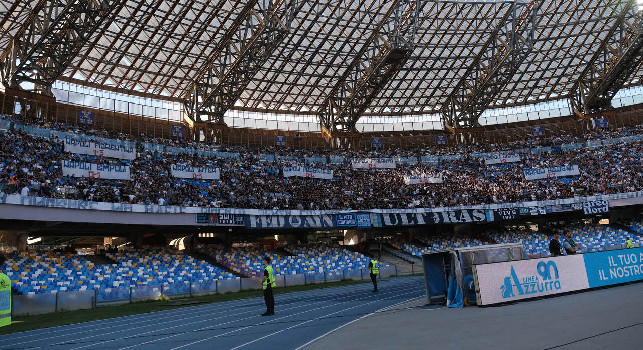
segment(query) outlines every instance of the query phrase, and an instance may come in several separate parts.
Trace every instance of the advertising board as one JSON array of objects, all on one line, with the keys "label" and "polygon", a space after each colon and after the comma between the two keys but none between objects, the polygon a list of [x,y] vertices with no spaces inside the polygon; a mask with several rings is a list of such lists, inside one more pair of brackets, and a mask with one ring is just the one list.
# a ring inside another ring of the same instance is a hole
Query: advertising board
[{"label": "advertising board", "polygon": [[477,265],[473,267],[477,294],[478,305],[488,305],[558,294],[599,287],[643,280],[643,248],[627,249],[592,253],[508,262]]}]

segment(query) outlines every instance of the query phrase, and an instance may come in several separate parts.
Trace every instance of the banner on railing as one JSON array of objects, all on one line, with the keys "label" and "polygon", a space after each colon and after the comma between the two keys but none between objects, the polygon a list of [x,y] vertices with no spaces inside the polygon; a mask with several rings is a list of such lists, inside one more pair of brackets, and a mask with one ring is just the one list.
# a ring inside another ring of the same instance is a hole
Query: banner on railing
[{"label": "banner on railing", "polygon": [[335,164],[342,164],[346,162],[346,160],[344,157],[338,156],[330,156],[330,163]]},{"label": "banner on railing", "polygon": [[597,200],[593,201],[583,202],[583,210],[586,215],[605,213],[609,212],[609,200]]},{"label": "banner on railing", "polygon": [[570,165],[568,166],[560,166],[542,169],[537,168],[529,169],[524,170],[525,180],[535,180],[556,177],[562,177],[580,175],[579,169],[577,165]]},{"label": "banner on railing", "polygon": [[94,123],[94,112],[91,111],[79,110],[78,115],[78,123],[80,124],[93,125]]},{"label": "banner on railing", "polygon": [[88,178],[105,179],[130,180],[130,167],[121,165],[98,164],[69,160],[63,160],[61,163],[63,176],[82,177]]},{"label": "banner on railing", "polygon": [[483,155],[484,160],[486,165],[520,162],[522,160],[518,154],[488,153]]},{"label": "banner on railing", "polygon": [[418,158],[416,157],[396,157],[394,158],[397,164],[417,164],[418,162]]},{"label": "banner on railing", "polygon": [[255,228],[263,229],[272,228],[276,229],[297,228],[334,228],[333,215],[246,215],[246,227],[254,229]]},{"label": "banner on railing", "polygon": [[371,220],[371,213],[345,213],[343,214],[335,214],[335,223],[337,227],[347,227],[368,228],[372,227]]},{"label": "banner on railing", "polygon": [[352,169],[389,169],[396,168],[396,164],[394,158],[371,158],[361,159],[353,158],[351,162],[352,164]]},{"label": "banner on railing", "polygon": [[439,184],[443,183],[443,175],[440,173],[436,174],[426,174],[414,175],[404,176],[404,182],[406,185],[423,184]]},{"label": "banner on railing", "polygon": [[462,209],[464,210],[443,211],[437,212],[415,213],[393,213],[381,214],[381,223],[382,227],[409,226],[440,224],[467,223],[476,222],[485,222],[487,217],[484,209]]},{"label": "banner on railing", "polygon": [[375,148],[382,148],[383,144],[383,140],[382,137],[372,137],[372,147]]},{"label": "banner on railing", "polygon": [[76,154],[82,154],[98,156],[132,160],[136,158],[136,148],[126,144],[121,144],[101,142],[100,140],[83,140],[70,137],[66,137],[64,140],[64,151]]},{"label": "banner on railing", "polygon": [[183,164],[172,164],[171,169],[171,173],[173,177],[178,178],[183,178],[205,180],[220,180],[220,169],[215,167],[206,166],[200,167],[196,167]]},{"label": "banner on railing", "polygon": [[304,157],[304,162],[307,164],[323,164],[327,163],[326,157],[321,157]]},{"label": "banner on railing", "polygon": [[[101,211],[147,213],[180,214],[213,213],[278,216],[299,215],[297,216],[331,215],[353,211],[323,210],[276,210],[204,207],[119,203],[99,202],[32,196],[22,196],[18,194],[7,194],[0,191],[0,204],[68,209],[96,210]],[[621,207],[637,205],[643,205],[643,191],[619,193],[600,195],[588,197],[576,197],[553,200],[477,205],[466,208],[466,210],[481,210],[483,214],[486,209],[518,208],[520,216],[544,215],[550,212],[547,208],[558,206],[571,208],[578,211],[582,210],[582,203],[589,201],[605,199],[610,201],[610,207]],[[368,211],[371,215],[371,221],[374,227],[381,227],[381,214],[407,214],[414,215],[418,213],[431,215],[435,212],[448,212],[463,209],[458,207],[448,208],[434,209],[373,209]]]},{"label": "banner on railing", "polygon": [[243,214],[229,214],[221,213],[219,214],[215,213],[211,214],[207,213],[196,213],[195,216],[195,222],[201,224],[205,224],[213,226],[245,226],[245,219]]},{"label": "banner on railing", "polygon": [[283,177],[299,177],[320,179],[324,179],[329,180],[333,179],[333,170],[321,169],[305,166],[291,166],[283,168]]},{"label": "banner on railing", "polygon": [[436,137],[436,141],[437,145],[446,145],[447,143],[447,139],[446,135],[437,135]]},{"label": "banner on railing", "polygon": [[519,208],[497,208],[499,209],[487,210],[487,221],[513,220],[520,217]]},{"label": "banner on railing", "polygon": [[275,139],[276,146],[286,146],[286,136],[281,135],[277,135],[276,134]]}]

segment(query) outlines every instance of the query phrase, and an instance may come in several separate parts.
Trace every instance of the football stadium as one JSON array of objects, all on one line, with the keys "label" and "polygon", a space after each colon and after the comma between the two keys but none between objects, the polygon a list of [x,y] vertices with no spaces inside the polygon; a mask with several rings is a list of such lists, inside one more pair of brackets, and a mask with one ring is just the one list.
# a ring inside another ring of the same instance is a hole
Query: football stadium
[{"label": "football stadium", "polygon": [[643,59],[643,0],[0,0],[0,349],[484,349],[643,349]]}]

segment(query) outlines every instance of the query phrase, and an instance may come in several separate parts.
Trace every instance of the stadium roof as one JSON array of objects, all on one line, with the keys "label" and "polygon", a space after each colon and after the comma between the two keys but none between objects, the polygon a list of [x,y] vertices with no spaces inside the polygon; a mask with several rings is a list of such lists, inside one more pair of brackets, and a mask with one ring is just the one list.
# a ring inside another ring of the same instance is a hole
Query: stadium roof
[{"label": "stadium roof", "polygon": [[[107,21],[102,24],[60,79],[83,84],[116,88],[123,92],[149,95],[182,100],[189,97],[189,89],[195,77],[242,9],[246,1],[218,0],[144,0],[117,0]],[[235,106],[249,109],[310,114],[322,111],[325,100],[387,10],[390,0],[311,0],[302,2],[286,38],[254,77]],[[366,111],[365,115],[388,115],[412,113],[435,113],[443,106],[456,85],[490,37],[509,6],[507,1],[435,1],[421,0],[416,45],[411,57],[379,93]],[[493,108],[558,99],[567,95],[616,20],[624,1],[570,0],[544,0],[539,10],[535,35],[535,45],[527,59],[523,61],[511,81],[495,99]],[[0,49],[6,47],[37,1],[14,0],[0,2]],[[641,63],[626,85],[641,85]],[[627,17],[634,18],[634,10],[628,12]]]}]

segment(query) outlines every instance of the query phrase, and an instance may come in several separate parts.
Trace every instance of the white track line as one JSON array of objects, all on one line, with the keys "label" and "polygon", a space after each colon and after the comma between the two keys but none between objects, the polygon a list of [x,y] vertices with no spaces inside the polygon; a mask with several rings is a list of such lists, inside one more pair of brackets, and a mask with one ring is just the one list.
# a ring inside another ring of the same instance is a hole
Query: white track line
[{"label": "white track line", "polygon": [[[164,323],[183,322],[187,320],[203,317],[214,312],[221,313],[225,313],[229,311],[239,311],[239,308],[250,307],[254,307],[251,305],[242,305],[248,303],[248,301],[257,301],[261,298],[250,298],[233,301],[218,303],[164,311],[159,311],[145,314],[144,315],[150,315],[142,320],[137,315],[125,316],[121,318],[134,318],[126,320],[128,322],[119,322],[115,325],[111,325],[93,324],[86,329],[78,331],[82,327],[74,327],[70,332],[54,335],[49,337],[33,339],[35,335],[31,334],[11,339],[11,345],[6,345],[6,347],[12,348],[19,345],[59,338],[68,338],[71,336],[90,332],[100,330],[101,334],[78,339],[84,339],[93,338],[102,335],[117,333],[121,331],[129,331],[154,326],[158,326],[159,320],[159,312],[172,313],[169,317],[163,316]],[[347,294],[351,291],[345,291],[329,290],[318,297],[325,297],[337,294]],[[138,327],[130,328],[104,333],[105,330],[123,327],[128,327],[131,325],[138,325]],[[315,294],[309,292],[320,291],[314,290],[312,291],[305,291],[307,295],[296,295],[303,301],[307,301],[303,298],[309,294]],[[15,342],[16,339],[27,337],[31,340],[20,342]],[[294,293],[281,294],[290,296]],[[48,334],[55,328],[50,328]],[[200,310],[194,312],[195,307]],[[254,312],[255,311],[248,311],[243,313]],[[186,318],[186,314],[191,315]],[[5,348],[0,345],[0,349]],[[233,303],[233,305],[228,304]]]},{"label": "white track line", "polygon": [[[28,331],[16,333],[17,337],[11,337],[11,334],[7,335],[12,341],[24,338],[28,338],[32,339],[38,333],[50,333],[59,328],[67,328],[67,330],[73,330],[88,329],[80,332],[62,334],[54,337],[65,337],[70,335],[88,332],[93,328],[104,330],[107,328],[112,328],[134,324],[138,325],[147,320],[153,323],[158,323],[158,313],[166,313],[169,317],[164,318],[179,318],[184,319],[182,314],[189,313],[194,309],[199,309],[198,314],[208,314],[218,308],[227,307],[231,310],[238,310],[236,306],[232,307],[231,304],[243,304],[253,300],[260,300],[261,297],[255,297],[215,303],[207,303],[204,305],[199,305],[191,306],[169,310],[163,310],[133,315],[123,316],[68,325],[46,328],[38,330]],[[300,297],[327,289],[343,290],[348,289],[354,285],[349,286],[345,286],[312,290],[299,292],[294,292],[276,295],[276,299],[281,299],[286,296],[292,296],[295,294]],[[106,327],[101,323],[107,323],[116,324]],[[320,295],[331,295],[334,293],[329,291]],[[40,338],[40,340],[51,339],[49,338]],[[13,345],[17,345],[22,343],[13,343]],[[219,312],[224,310],[215,310]]]},{"label": "white track line", "polygon": [[[147,332],[134,334],[134,337],[139,337],[142,335],[159,332],[195,324],[212,321],[214,319],[222,319],[230,315],[225,315],[225,316],[209,319],[201,319],[198,321],[187,323],[182,323],[178,325],[170,327],[158,328]],[[209,324],[209,326],[172,335],[167,337],[154,339],[154,340],[139,344],[134,346],[142,345],[148,343],[152,343],[159,340],[167,339],[192,332],[205,330],[214,326]],[[89,346],[93,346],[129,338],[124,336],[123,338],[104,340],[106,341],[101,341],[74,348],[72,350],[85,348]],[[301,298],[303,299],[295,304],[306,303],[305,305],[284,309],[285,310],[300,309],[298,308],[306,307],[317,304],[325,303],[327,301],[322,301],[310,304],[310,300]],[[248,320],[258,316],[257,315],[244,318],[238,319],[214,325],[217,326],[225,325],[231,323]],[[113,331],[115,332],[104,333],[82,338],[74,341],[87,339],[121,332],[122,331]],[[156,324],[139,327],[130,328],[125,331],[129,331],[153,326],[158,326],[158,319]],[[245,312],[235,314],[235,315],[246,314],[252,312],[256,312],[256,310],[250,310]],[[195,317],[185,318],[179,321],[183,321],[187,319],[200,318],[202,316],[197,316]],[[64,343],[59,343],[51,345],[64,345]],[[334,293],[323,293],[329,296]],[[345,295],[349,293],[341,293]]]},{"label": "white track line", "polygon": [[407,303],[411,301],[419,299],[424,298],[424,296],[420,296],[403,301],[375,311],[371,313],[362,316],[356,319],[339,326],[332,330],[325,333],[306,343],[295,349],[296,350],[300,350],[325,337],[349,325],[371,316],[377,313],[383,312],[402,304]]},{"label": "white track line", "polygon": [[[231,331],[211,337],[203,339],[190,343],[185,344],[181,346],[170,349],[171,350],[175,350],[180,349],[208,340],[216,338],[250,328],[270,323],[268,322],[252,325],[251,325],[232,331]],[[321,316],[322,318],[334,314],[355,308],[381,301],[387,298],[375,300],[364,304],[361,304],[347,309],[343,309],[333,313]],[[309,320],[287,328],[255,340],[255,341],[248,343],[248,344],[252,343],[256,341],[292,328],[315,320],[318,318],[314,318],[316,319]],[[274,321],[291,317],[296,315],[310,312],[309,308],[306,310],[301,312],[286,316],[270,320],[270,321]],[[316,308],[315,311],[331,307],[335,307],[338,305],[330,305],[322,307]],[[367,297],[353,300],[356,301],[372,298],[372,296]],[[404,293],[401,295],[410,294],[408,293]],[[400,295],[395,293],[396,297]],[[386,293],[389,294],[395,294],[393,293]]]},{"label": "white track line", "polygon": [[[328,314],[306,321],[272,333],[243,344],[230,349],[231,350],[236,350],[256,342],[288,330],[294,328],[298,327],[305,324],[339,313],[374,303],[380,301],[388,299],[380,299],[371,302],[359,305],[354,306],[346,309],[344,309]],[[412,298],[407,300],[401,303],[407,303],[409,300],[413,300],[418,298]],[[374,313],[371,313],[366,315],[359,318],[361,319]],[[409,294],[410,293],[406,293],[402,295]],[[393,305],[398,305],[397,303]],[[351,321],[353,322],[357,320]]]},{"label": "white track line", "polygon": [[[191,343],[186,344],[182,346],[173,349],[178,349],[187,346],[191,345],[196,344],[203,341],[216,338],[233,333],[250,328],[268,323],[269,322],[261,322],[263,323],[255,324],[251,325],[237,329],[238,330],[231,331],[204,339]],[[269,320],[267,321],[272,321],[276,320],[283,319],[294,316],[300,314],[310,312],[310,306],[318,304],[325,303],[325,301],[321,301],[323,302],[318,302],[302,306],[308,308],[305,311]],[[316,310],[322,309],[336,305],[330,305],[323,307],[317,308]],[[175,336],[169,336],[171,337],[162,338],[156,340],[161,340],[168,339]],[[360,298],[355,300],[361,300]],[[297,307],[300,308],[302,307]],[[197,331],[199,330],[194,330]],[[190,331],[193,332],[195,331]],[[179,335],[174,335],[177,336]]]}]

